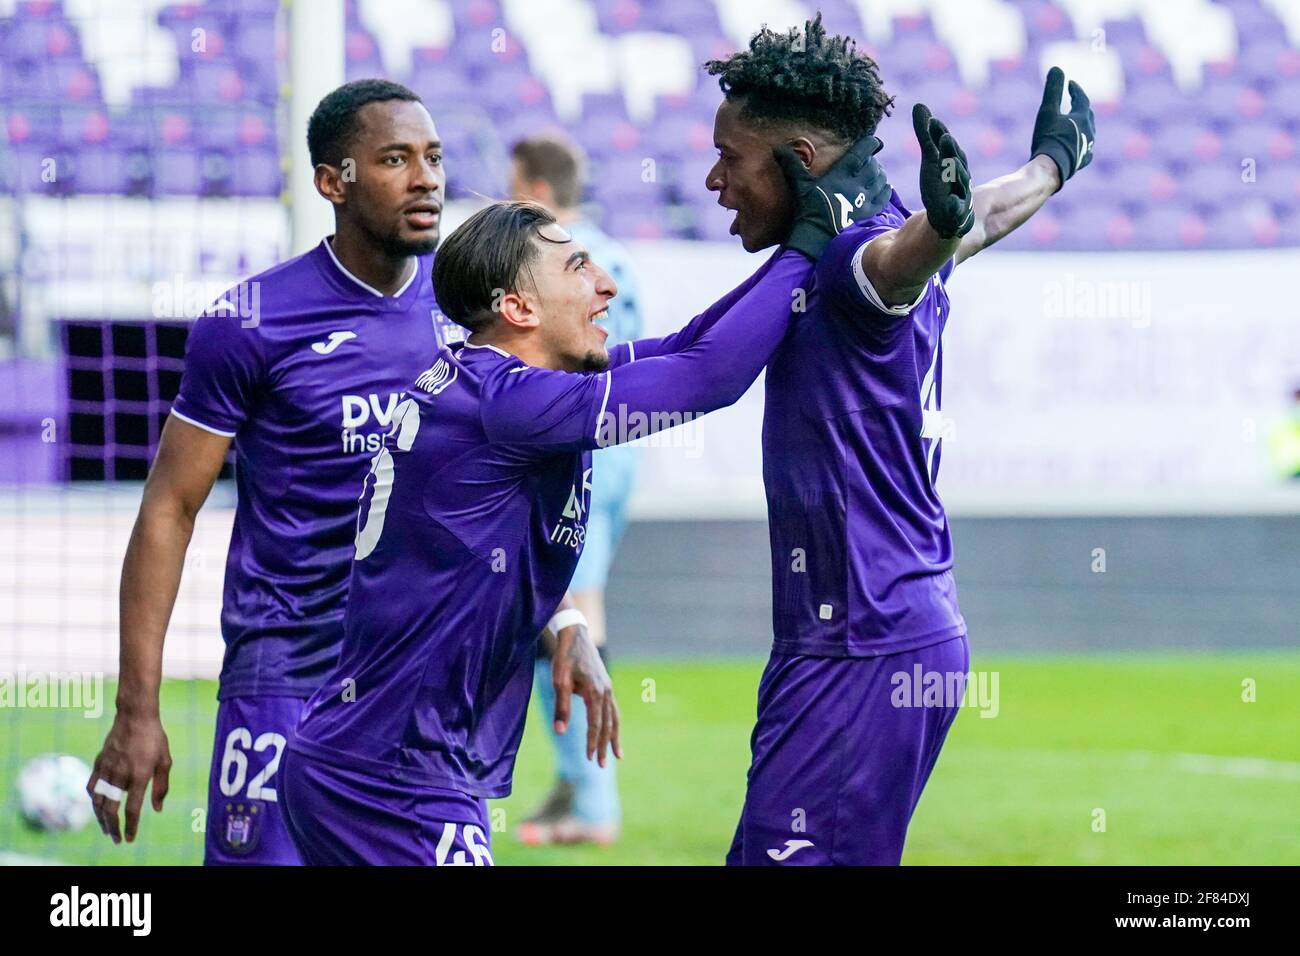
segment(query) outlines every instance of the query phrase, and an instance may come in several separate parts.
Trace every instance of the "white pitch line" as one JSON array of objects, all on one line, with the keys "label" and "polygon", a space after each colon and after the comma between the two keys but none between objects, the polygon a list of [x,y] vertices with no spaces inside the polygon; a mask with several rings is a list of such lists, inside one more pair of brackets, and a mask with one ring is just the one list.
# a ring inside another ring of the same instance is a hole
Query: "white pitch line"
[{"label": "white pitch line", "polygon": [[1179,752],[1131,751],[1130,758],[1136,763],[1143,765],[1166,763],[1176,770],[1198,774],[1250,779],[1261,779],[1300,782],[1300,762],[1286,761],[1250,756],[1235,757]]},{"label": "white pitch line", "polygon": [[0,867],[9,866],[59,866],[63,865],[60,861],[52,859],[34,857],[8,852],[0,852]]}]

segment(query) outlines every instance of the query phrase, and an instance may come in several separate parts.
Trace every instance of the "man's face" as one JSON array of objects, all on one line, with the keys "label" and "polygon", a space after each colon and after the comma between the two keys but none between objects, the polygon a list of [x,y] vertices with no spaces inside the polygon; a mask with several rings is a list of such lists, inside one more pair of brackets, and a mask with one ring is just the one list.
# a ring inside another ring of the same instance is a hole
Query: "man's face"
[{"label": "man's face", "polygon": [[724,98],[715,116],[714,143],[720,156],[706,177],[706,188],[719,193],[718,204],[737,213],[731,228],[732,234],[739,235],[746,251],[753,252],[778,244],[788,235],[794,216],[793,198],[788,185],[772,154],[772,147],[783,141],[775,132],[763,129],[739,117],[741,104]]},{"label": "man's face", "polygon": [[617,287],[611,277],[592,260],[583,246],[558,225],[548,224],[532,239],[539,253],[521,276],[525,283],[531,282],[530,296],[539,320],[539,332],[553,367],[568,371],[601,371],[608,367],[609,357],[605,345],[608,331],[596,323],[607,317],[608,302],[617,295]]},{"label": "man's face", "polygon": [[553,197],[545,181],[530,181],[524,173],[522,165],[518,159],[512,157],[509,178],[509,189],[511,199],[518,201],[526,201],[537,202],[548,208],[553,208]]},{"label": "man's face", "polygon": [[398,100],[368,103],[357,113],[358,128],[348,152],[355,165],[355,181],[347,181],[346,165],[344,171],[345,207],[361,228],[384,250],[394,256],[421,255],[432,252],[438,244],[445,179],[441,144],[431,116],[421,103]]}]

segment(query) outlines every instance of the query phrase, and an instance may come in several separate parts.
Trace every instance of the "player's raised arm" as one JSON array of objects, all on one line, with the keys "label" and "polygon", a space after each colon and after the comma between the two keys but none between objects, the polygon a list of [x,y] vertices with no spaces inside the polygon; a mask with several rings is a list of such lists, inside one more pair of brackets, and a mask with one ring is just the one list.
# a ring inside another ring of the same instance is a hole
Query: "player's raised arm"
[{"label": "player's raised arm", "polygon": [[144,489],[143,498],[123,562],[120,590],[120,670],[114,722],[99,753],[88,787],[102,831],[120,843],[118,808],[125,795],[125,834],[128,841],[135,840],[145,789],[152,783],[152,805],[160,812],[167,792],[171,760],[167,738],[160,718],[159,703],[164,638],[179,587],[185,556],[198,512],[209,493],[225,459],[231,440],[170,416],[164,427],[158,452]]},{"label": "player's raised arm", "polygon": [[861,269],[883,308],[913,304],[924,291],[928,282],[956,252],[962,237],[972,229],[975,221],[968,166],[964,152],[942,122],[934,118],[922,103],[913,107],[914,131],[921,149],[920,188],[925,211],[913,215],[900,227],[881,234],[865,244],[861,254]]},{"label": "player's raised arm", "polygon": [[1087,95],[1076,82],[1069,82],[1070,110],[1063,114],[1060,107],[1065,78],[1061,68],[1053,67],[1048,74],[1032,137],[1030,161],[1016,171],[975,188],[973,193],[975,221],[971,230],[962,238],[955,255],[958,263],[995,243],[1023,224],[1072,176],[1091,162],[1095,137],[1095,120]]}]

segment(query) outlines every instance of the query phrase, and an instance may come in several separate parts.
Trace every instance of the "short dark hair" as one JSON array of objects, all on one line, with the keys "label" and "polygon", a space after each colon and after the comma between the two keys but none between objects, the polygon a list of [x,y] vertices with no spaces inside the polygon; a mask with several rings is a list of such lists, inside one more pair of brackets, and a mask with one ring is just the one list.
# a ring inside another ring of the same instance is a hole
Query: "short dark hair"
[{"label": "short dark hair", "polygon": [[398,83],[375,78],[354,81],[342,85],[325,96],[316,107],[309,120],[307,135],[310,161],[314,167],[323,163],[335,166],[341,165],[347,149],[357,131],[357,115],[361,108],[369,103],[393,100],[421,102],[420,97],[410,89]]},{"label": "short dark hair", "polygon": [[815,19],[779,35],[765,26],[751,38],[748,49],[721,60],[710,60],[703,65],[709,74],[718,76],[721,89],[728,99],[744,100],[740,116],[749,120],[803,123],[831,134],[843,142],[853,142],[868,133],[873,133],[881,119],[890,113],[894,98],[884,92],[877,63],[869,56],[857,51],[855,40],[846,36],[827,36],[819,12]]},{"label": "short dark hair", "polygon": [[434,261],[432,279],[436,301],[446,316],[472,332],[482,331],[492,324],[503,292],[517,291],[521,278],[538,254],[533,239],[541,228],[557,221],[540,203],[509,201],[493,203],[476,212],[443,241]]},{"label": "short dark hair", "polygon": [[515,143],[512,149],[512,157],[519,162],[523,175],[530,180],[541,180],[551,185],[557,206],[566,209],[573,208],[581,202],[585,175],[585,156],[576,144],[561,136],[544,134],[522,139]]}]

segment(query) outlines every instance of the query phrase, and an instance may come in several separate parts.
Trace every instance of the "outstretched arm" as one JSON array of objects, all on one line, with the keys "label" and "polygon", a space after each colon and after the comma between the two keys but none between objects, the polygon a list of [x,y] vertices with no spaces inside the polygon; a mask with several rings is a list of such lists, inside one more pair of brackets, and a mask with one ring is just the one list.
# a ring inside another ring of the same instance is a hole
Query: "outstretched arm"
[{"label": "outstretched arm", "polygon": [[787,250],[776,256],[762,278],[689,346],[670,353],[620,365],[602,373],[573,373],[522,365],[506,368],[487,387],[481,413],[484,430],[491,441],[533,448],[538,455],[624,443],[679,424],[688,418],[734,404],[753,382],[788,332],[796,290],[809,288],[813,263],[799,251]]},{"label": "outstretched arm", "polygon": [[925,211],[913,215],[899,228],[883,234],[866,243],[862,253],[861,268],[884,306],[899,306],[916,302],[930,280],[956,252],[963,236],[972,229],[975,220],[966,155],[945,126],[921,103],[913,108],[913,126],[921,150],[920,185]]},{"label": "outstretched arm", "polygon": [[1095,120],[1087,95],[1077,83],[1070,82],[1070,111],[1062,114],[1060,105],[1064,84],[1064,73],[1054,66],[1048,73],[1031,143],[1031,160],[1018,170],[976,188],[974,192],[975,226],[962,240],[955,256],[958,263],[995,243],[1027,221],[1069,178],[1091,162],[1095,137]]},{"label": "outstretched arm", "polygon": [[1060,176],[1056,165],[1046,155],[1038,155],[1018,170],[975,188],[973,195],[974,199],[975,222],[970,232],[962,237],[955,252],[956,262],[960,263],[1000,240],[1027,221],[1060,187]]},{"label": "outstretched arm", "polygon": [[926,211],[911,216],[903,226],[870,242],[863,251],[861,267],[885,305],[910,304],[922,293],[928,280],[953,256],[957,264],[998,241],[1027,221],[1069,178],[1091,162],[1096,123],[1087,96],[1077,83],[1070,82],[1071,110],[1062,114],[1060,104],[1065,84],[1063,72],[1054,66],[1048,74],[1032,137],[1030,161],[1016,171],[971,190],[966,156],[947,129],[920,103],[913,110],[914,129],[922,150],[921,192]]}]

